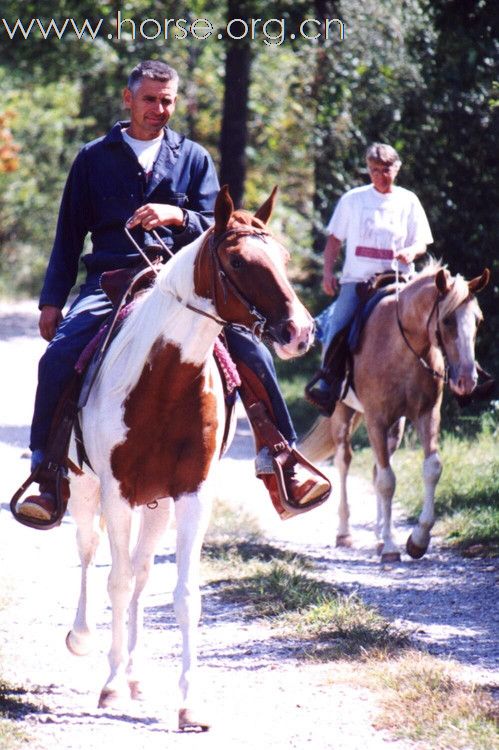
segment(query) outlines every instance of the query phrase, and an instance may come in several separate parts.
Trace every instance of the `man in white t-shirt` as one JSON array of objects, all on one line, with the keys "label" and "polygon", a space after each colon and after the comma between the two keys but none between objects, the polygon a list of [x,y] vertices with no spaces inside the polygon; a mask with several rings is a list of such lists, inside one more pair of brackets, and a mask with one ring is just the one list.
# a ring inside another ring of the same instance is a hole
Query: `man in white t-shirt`
[{"label": "man in white t-shirt", "polygon": [[[319,318],[319,327],[322,335],[323,351],[327,350],[334,337],[352,320],[358,305],[356,283],[366,281],[376,274],[392,269],[394,261],[398,263],[399,271],[410,276],[414,271],[413,260],[426,252],[426,248],[433,240],[427,218],[419,200],[413,192],[393,184],[402,162],[394,148],[386,144],[374,143],[367,149],[366,158],[371,184],[350,190],[340,198],[327,227],[328,236],[324,254],[323,287],[327,294],[335,295],[339,288],[338,299]],[[331,415],[339,393],[334,383],[332,390],[324,380],[320,380],[315,388],[307,389],[307,397],[325,414]],[[334,267],[345,244],[345,260],[340,281],[334,274]]]}]

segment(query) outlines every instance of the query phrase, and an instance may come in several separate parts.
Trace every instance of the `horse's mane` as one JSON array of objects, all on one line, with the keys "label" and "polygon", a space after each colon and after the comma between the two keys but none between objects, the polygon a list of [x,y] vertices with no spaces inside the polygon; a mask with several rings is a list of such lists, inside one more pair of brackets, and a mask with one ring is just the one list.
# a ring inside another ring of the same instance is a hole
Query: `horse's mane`
[{"label": "horse's mane", "polygon": [[[175,295],[183,299],[192,298],[194,259],[204,238],[203,234],[189,245],[183,248],[161,268],[151,289],[141,295],[132,305],[132,310],[123,322],[120,330],[110,347],[99,373],[99,381],[112,367],[114,371],[112,388],[113,392],[130,392],[138,381],[144,366],[156,341],[167,334],[167,324],[169,330],[179,332],[180,326],[175,326],[175,318],[183,312],[183,308],[175,298]],[[200,298],[195,301],[201,307],[208,307],[209,301]]]},{"label": "horse's mane", "polygon": [[407,285],[411,286],[419,281],[429,277],[435,277],[439,270],[444,270],[450,283],[450,287],[448,292],[440,303],[440,316],[443,317],[450,314],[469,297],[470,293],[467,281],[459,274],[453,278],[445,265],[439,260],[430,257],[429,261],[425,265]]}]

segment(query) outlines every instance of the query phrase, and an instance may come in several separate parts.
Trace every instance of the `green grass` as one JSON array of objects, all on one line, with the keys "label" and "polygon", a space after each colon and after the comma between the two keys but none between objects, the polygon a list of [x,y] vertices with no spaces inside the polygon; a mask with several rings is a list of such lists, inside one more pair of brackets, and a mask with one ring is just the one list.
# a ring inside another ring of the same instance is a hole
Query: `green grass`
[{"label": "green grass", "polygon": [[408,651],[393,659],[370,663],[367,670],[370,686],[381,693],[381,711],[375,727],[386,729],[395,737],[409,739],[433,750],[499,750],[498,707],[486,690],[464,682],[460,677],[461,667],[418,652]]},{"label": "green grass", "polygon": [[301,658],[320,660],[361,657],[374,652],[390,653],[407,646],[407,635],[399,631],[373,609],[365,605],[358,597],[345,595],[333,585],[317,577],[315,561],[302,555],[295,555],[267,544],[241,542],[228,545],[208,545],[203,552],[203,576],[213,584],[215,595],[221,600],[237,605],[238,613],[248,619],[261,619],[278,632],[278,638],[291,640],[298,644]]}]

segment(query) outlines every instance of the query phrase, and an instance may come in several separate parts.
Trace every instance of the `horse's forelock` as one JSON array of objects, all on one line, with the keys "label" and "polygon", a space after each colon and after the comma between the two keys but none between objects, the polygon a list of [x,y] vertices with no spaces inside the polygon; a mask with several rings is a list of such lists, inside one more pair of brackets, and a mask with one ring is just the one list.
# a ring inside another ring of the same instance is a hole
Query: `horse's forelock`
[{"label": "horse's forelock", "polygon": [[449,290],[440,304],[440,314],[442,318],[454,312],[466,299],[471,298],[467,281],[462,276],[458,274],[452,280]]},{"label": "horse's forelock", "polygon": [[230,226],[238,225],[249,226],[264,230],[268,232],[266,224],[251,213],[243,209],[237,209],[232,215],[229,225]]}]

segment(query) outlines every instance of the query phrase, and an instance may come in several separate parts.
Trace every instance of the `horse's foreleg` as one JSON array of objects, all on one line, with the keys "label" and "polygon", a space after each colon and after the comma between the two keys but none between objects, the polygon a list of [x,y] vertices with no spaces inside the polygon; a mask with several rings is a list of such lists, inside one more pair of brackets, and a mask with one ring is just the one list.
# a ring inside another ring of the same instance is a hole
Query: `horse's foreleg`
[{"label": "horse's foreleg", "polygon": [[434,452],[425,458],[423,465],[423,479],[425,491],[423,506],[418,522],[412,531],[407,541],[406,546],[407,551],[410,556],[416,559],[420,558],[424,555],[428,548],[431,536],[431,530],[435,521],[434,503],[435,491],[438,482],[442,471],[442,463],[438,452]]},{"label": "horse's foreleg", "polygon": [[389,431],[374,423],[370,423],[366,416],[366,424],[370,441],[376,460],[376,464],[373,474],[373,480],[378,506],[378,532],[380,523],[380,518],[382,514],[381,531],[381,562],[387,562],[400,561],[400,553],[392,535],[392,502],[396,485],[396,478],[390,464],[390,454],[388,444],[388,437]]},{"label": "horse's foreleg", "polygon": [[[401,417],[392,425],[388,431],[387,440],[387,445],[388,455],[390,459],[400,445],[403,435],[406,421],[405,417]],[[382,553],[384,544],[383,539],[383,526],[385,514],[383,495],[376,491],[376,504],[377,502],[375,528],[376,538],[378,542],[379,552]],[[376,480],[377,472],[376,465],[373,466],[373,486],[376,487]],[[390,507],[391,509],[391,500]]]},{"label": "horse's foreleg", "polygon": [[176,559],[178,571],[177,583],[173,594],[175,615],[182,635],[182,669],[179,683],[182,704],[179,714],[179,728],[191,727],[207,728],[206,724],[195,715],[197,696],[195,692],[195,676],[197,665],[197,629],[201,611],[201,599],[199,585],[200,554],[203,540],[209,521],[211,509],[211,496],[204,487],[200,492],[182,495],[175,503],[177,526],[177,555]]},{"label": "horse's foreleg", "polygon": [[113,704],[124,694],[128,694],[128,684],[125,670],[127,661],[126,614],[130,604],[133,588],[133,570],[130,556],[131,508],[118,497],[113,497],[112,501],[103,504],[108,532],[112,559],[111,570],[108,580],[108,593],[110,598],[112,610],[112,642],[108,657],[110,669],[110,674],[101,692],[99,703],[100,708],[106,707]]},{"label": "horse's foreleg", "polygon": [[378,515],[381,508],[382,513],[381,536],[382,545],[381,550],[381,562],[392,562],[400,560],[400,553],[398,548],[393,539],[392,530],[392,504],[396,483],[395,475],[389,463],[386,467],[376,466],[375,479],[375,489],[377,497],[378,507]]},{"label": "horse's foreleg", "polygon": [[77,526],[76,537],[81,566],[81,574],[80,591],[76,615],[72,627],[66,638],[66,644],[70,652],[78,656],[85,656],[92,650],[94,629],[93,620],[93,611],[89,612],[88,601],[88,580],[102,531],[97,523],[99,502],[100,497],[98,480],[88,475],[80,475],[71,479],[71,495],[69,503],[69,510]]},{"label": "horse's foreleg", "polygon": [[440,403],[438,403],[433,411],[423,416],[416,424],[420,439],[424,449],[425,458],[423,464],[423,479],[425,491],[423,507],[416,526],[407,540],[406,549],[409,555],[416,559],[420,558],[424,555],[428,548],[431,536],[431,530],[435,521],[434,502],[435,492],[442,470],[442,463],[438,451],[438,436],[440,421]]},{"label": "horse's foreleg", "polygon": [[140,648],[142,641],[143,617],[143,608],[141,596],[147,583],[154,560],[154,554],[160,539],[167,527],[170,519],[171,499],[162,499],[154,509],[147,507],[142,508],[141,524],[136,546],[132,556],[132,562],[135,584],[128,612],[128,664],[126,670],[128,682],[132,699],[139,699],[142,695],[140,679]]}]

